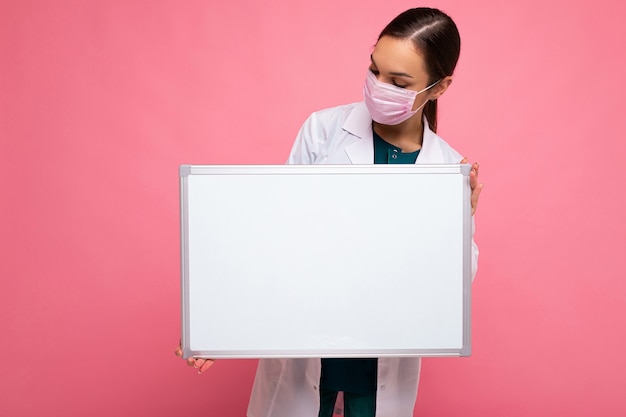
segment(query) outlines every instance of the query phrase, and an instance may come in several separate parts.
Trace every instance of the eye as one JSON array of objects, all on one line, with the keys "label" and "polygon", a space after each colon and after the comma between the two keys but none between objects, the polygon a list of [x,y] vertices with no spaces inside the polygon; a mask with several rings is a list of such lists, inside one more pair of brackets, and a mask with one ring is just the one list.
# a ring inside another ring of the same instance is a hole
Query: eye
[{"label": "eye", "polygon": [[401,88],[405,88],[408,86],[406,85],[401,85],[396,82],[395,80],[396,79],[392,80],[392,84],[397,87]]}]

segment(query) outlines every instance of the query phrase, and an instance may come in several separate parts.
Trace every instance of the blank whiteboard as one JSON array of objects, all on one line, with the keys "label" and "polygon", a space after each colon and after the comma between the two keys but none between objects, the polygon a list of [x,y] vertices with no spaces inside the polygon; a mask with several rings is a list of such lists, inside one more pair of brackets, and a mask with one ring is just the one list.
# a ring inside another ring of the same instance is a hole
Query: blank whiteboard
[{"label": "blank whiteboard", "polygon": [[182,345],[185,357],[238,358],[300,357],[468,356],[470,352],[471,220],[469,165],[294,165],[180,166],[181,183]]}]

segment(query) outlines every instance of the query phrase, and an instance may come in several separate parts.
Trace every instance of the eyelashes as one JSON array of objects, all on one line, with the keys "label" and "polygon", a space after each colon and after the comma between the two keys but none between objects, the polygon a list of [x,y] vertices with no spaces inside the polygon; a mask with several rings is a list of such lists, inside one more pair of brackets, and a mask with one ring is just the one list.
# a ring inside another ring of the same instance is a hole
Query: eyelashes
[{"label": "eyelashes", "polygon": [[[403,88],[403,89],[407,87],[407,85],[400,84],[399,85],[393,77],[391,81],[391,84],[399,88]],[[370,66],[369,71],[376,76],[377,76],[381,73],[378,70],[371,67]]]}]

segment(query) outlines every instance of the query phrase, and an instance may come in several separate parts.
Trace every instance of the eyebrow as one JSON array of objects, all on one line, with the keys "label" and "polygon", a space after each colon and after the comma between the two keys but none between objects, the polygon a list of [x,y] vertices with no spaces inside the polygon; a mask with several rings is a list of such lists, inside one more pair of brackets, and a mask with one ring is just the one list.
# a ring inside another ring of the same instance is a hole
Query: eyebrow
[{"label": "eyebrow", "polygon": [[[411,78],[415,78],[409,74],[401,72],[390,72],[389,75],[396,76],[406,77]],[[375,67],[378,67],[375,62],[372,54],[370,54],[370,58],[372,63]]]}]

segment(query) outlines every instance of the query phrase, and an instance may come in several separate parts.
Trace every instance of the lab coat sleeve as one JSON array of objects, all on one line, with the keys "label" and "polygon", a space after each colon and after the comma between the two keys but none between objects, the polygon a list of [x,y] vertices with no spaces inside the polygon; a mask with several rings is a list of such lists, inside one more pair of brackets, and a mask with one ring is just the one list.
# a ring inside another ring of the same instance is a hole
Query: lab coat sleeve
[{"label": "lab coat sleeve", "polygon": [[472,236],[471,245],[471,279],[473,283],[473,281],[477,272],[478,266],[478,262],[479,250],[477,245],[474,239],[475,227],[475,223],[474,218],[472,215],[471,224],[471,232]]},{"label": "lab coat sleeve", "polygon": [[315,164],[319,157],[322,148],[326,140],[326,136],[324,132],[323,125],[320,121],[317,113],[312,113],[307,119],[302,126],[297,136],[293,145],[288,159],[286,164]]}]

